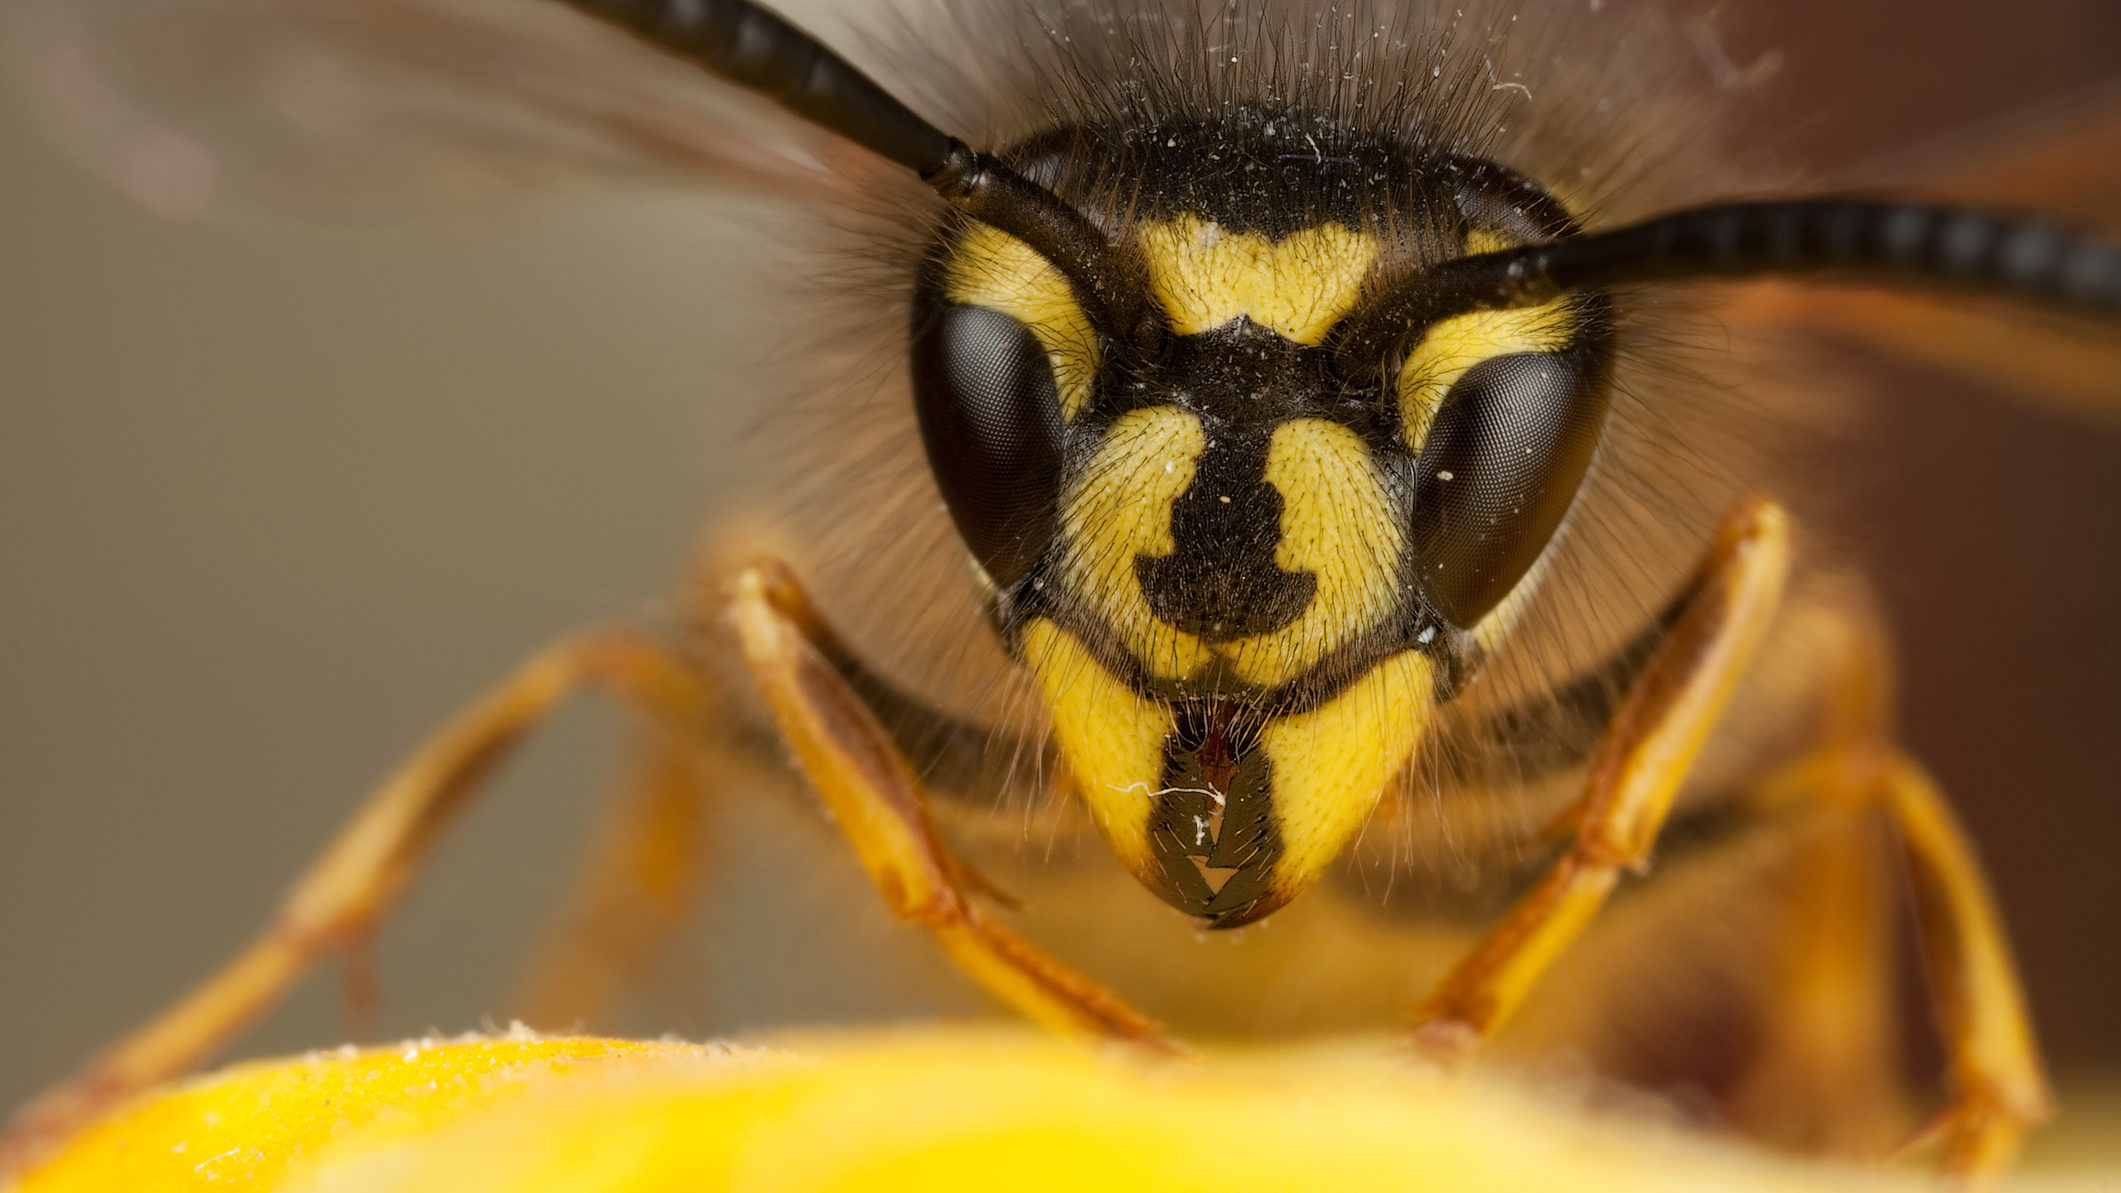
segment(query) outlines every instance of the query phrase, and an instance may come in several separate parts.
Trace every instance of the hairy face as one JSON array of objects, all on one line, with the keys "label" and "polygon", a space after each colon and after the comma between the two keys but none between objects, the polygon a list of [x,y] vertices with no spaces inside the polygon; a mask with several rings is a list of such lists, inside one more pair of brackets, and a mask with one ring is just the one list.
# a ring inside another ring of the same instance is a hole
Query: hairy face
[{"label": "hairy face", "polygon": [[1166,901],[1219,927],[1251,922],[1296,896],[1338,855],[1419,743],[1434,706],[1463,679],[1563,518],[1588,465],[1604,417],[1610,349],[1600,299],[1574,296],[1535,309],[1460,315],[1387,337],[1381,357],[1357,354],[1351,334],[1392,283],[1440,261],[1552,234],[1569,218],[1544,192],[1491,164],[1379,142],[1300,112],[1241,109],[1226,121],[1144,130],[1057,129],[1017,149],[1020,166],[1089,213],[1120,246],[1153,332],[1130,341],[1099,334],[1063,271],[1011,235],[969,222],[946,231],[923,270],[912,327],[916,400],[930,458],[954,520],[988,583],[997,627],[1038,681],[1062,757],[1117,856]]}]

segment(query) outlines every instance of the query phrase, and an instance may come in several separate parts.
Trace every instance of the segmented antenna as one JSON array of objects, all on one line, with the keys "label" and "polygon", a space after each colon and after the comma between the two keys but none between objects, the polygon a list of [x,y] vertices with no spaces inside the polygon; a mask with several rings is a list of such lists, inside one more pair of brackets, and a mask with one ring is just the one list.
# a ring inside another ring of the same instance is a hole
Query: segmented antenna
[{"label": "segmented antenna", "polygon": [[[1407,281],[1340,341],[1347,359],[1374,359],[1403,339],[1407,330],[1470,311],[1539,305],[1567,292],[1650,282],[1819,275],[1993,293],[2095,315],[2121,314],[2121,249],[2035,220],[1949,206],[1849,200],[1799,200],[1711,206],[1680,211],[1622,228],[1448,261]],[[564,0],[572,5],[914,171],[956,210],[1025,241],[1067,276],[1093,321],[1108,334],[1134,341],[1154,320],[1120,253],[1086,216],[1051,192],[933,126],[817,39],[750,0]]]},{"label": "segmented antenna", "polygon": [[757,92],[804,118],[919,174],[952,208],[1023,240],[1068,276],[1091,319],[1109,333],[1133,335],[1141,304],[1111,243],[1079,210],[990,156],[978,153],[933,126],[813,36],[750,0],[563,0],[575,8],[617,26],[722,79]]},{"label": "segmented antenna", "polygon": [[1822,275],[1995,294],[2095,316],[2121,315],[2121,246],[2095,240],[2044,221],[1959,207],[1902,202],[1817,199],[1721,205],[1684,210],[1609,231],[1450,260],[1401,284],[1347,348],[1352,355],[1387,347],[1410,329],[1470,311],[1538,306],[1568,292],[1653,282]]}]

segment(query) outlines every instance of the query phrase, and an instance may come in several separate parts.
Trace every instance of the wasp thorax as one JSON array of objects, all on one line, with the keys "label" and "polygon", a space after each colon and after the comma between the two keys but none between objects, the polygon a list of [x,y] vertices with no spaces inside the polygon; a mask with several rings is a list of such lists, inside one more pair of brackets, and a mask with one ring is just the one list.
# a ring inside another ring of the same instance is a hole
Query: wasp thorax
[{"label": "wasp thorax", "polygon": [[[1351,357],[1367,301],[1447,258],[1568,232],[1567,214],[1524,179],[1489,163],[1369,143],[1286,114],[1240,113],[1227,124],[1118,135],[1096,129],[1061,129],[1020,150],[1020,168],[1076,203],[1112,238],[1126,277],[1072,278],[1021,240],[977,222],[947,228],[917,285],[912,350],[917,407],[931,462],[950,513],[993,589],[997,625],[1041,682],[1059,747],[1108,840],[1139,877],[1175,905],[1220,927],[1254,920],[1296,895],[1335,857],[1412,754],[1437,693],[1469,665],[1458,653],[1522,582],[1555,534],[1588,466],[1605,410],[1608,346],[1601,299],[1572,297],[1533,310],[1472,313],[1391,332],[1389,360]],[[1146,337],[1114,305],[1144,310],[1160,334]],[[1124,194],[1126,215],[1091,199]]]}]

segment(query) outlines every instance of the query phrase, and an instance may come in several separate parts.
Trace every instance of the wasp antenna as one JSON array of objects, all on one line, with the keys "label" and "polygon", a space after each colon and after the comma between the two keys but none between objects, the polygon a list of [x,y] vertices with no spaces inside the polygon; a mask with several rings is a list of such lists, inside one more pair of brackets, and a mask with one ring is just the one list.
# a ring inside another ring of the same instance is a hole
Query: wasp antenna
[{"label": "wasp antenna", "polygon": [[1134,334],[1126,272],[1110,241],[1076,208],[993,157],[974,151],[933,125],[809,33],[750,0],[564,0],[573,7],[619,27],[727,81],[759,93],[800,116],[917,173],[953,208],[1026,242],[1070,278],[1093,319],[1115,334]]},{"label": "wasp antenna", "polygon": [[1880,281],[1982,291],[2094,313],[2121,313],[2121,247],[2093,240],[2044,221],[1962,207],[1886,201],[1798,200],[1715,206],[1681,211],[1609,232],[1513,251],[1500,265],[1510,287],[1550,296],[1565,291],[1651,281],[1836,273]]},{"label": "wasp antenna", "polygon": [[1643,283],[1819,275],[1989,293],[2097,316],[2121,315],[2121,248],[2036,219],[1955,206],[1863,200],[1796,200],[1709,206],[1671,213],[1617,229],[1451,260],[1409,279],[1384,301],[1348,350],[1368,354],[1404,336],[1406,330],[1470,311],[1536,306],[1569,292]]},{"label": "wasp antenna", "polygon": [[955,142],[814,37],[773,12],[747,0],[566,0],[571,6],[621,28],[732,83],[760,93],[807,120],[839,134],[904,167],[923,174],[936,169],[951,155]]}]

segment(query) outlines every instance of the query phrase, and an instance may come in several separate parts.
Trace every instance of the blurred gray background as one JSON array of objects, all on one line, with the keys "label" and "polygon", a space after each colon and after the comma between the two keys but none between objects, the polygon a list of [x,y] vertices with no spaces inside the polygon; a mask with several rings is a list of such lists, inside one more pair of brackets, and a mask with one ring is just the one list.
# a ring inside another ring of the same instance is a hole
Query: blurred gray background
[{"label": "blurred gray background", "polygon": [[[446,714],[534,647],[580,625],[654,611],[733,471],[748,406],[742,362],[773,349],[774,308],[729,291],[767,257],[713,199],[588,193],[426,222],[310,230],[168,223],[147,215],[66,159],[11,99],[0,99],[0,1026],[0,1106],[13,1105],[184,989],[244,939],[366,786]],[[2109,853],[2121,832],[2112,729],[2121,708],[2121,435],[1936,377],[1908,375],[1876,427],[1822,447],[1828,466],[1859,477],[1847,532],[1866,545],[1904,633],[1909,740],[1934,765],[1974,826],[1996,877],[2054,1059],[2068,1073],[2121,1069],[2121,870]],[[1829,169],[2121,75],[2121,15],[2110,2],[1725,5],[1717,18],[1735,57],[1781,48],[1784,96],[1832,96],[1802,127],[1767,129]],[[382,1036],[471,1028],[494,1011],[592,821],[614,717],[572,712],[471,816],[381,938]],[[722,964],[682,949],[641,1029],[702,1035],[778,1021],[975,1006],[918,943],[896,949],[852,864],[818,867],[775,852],[789,809],[755,809],[702,914]],[[245,1054],[334,1043],[345,1031],[330,970],[239,1045]],[[845,917],[857,926],[835,947],[828,925]]]}]

